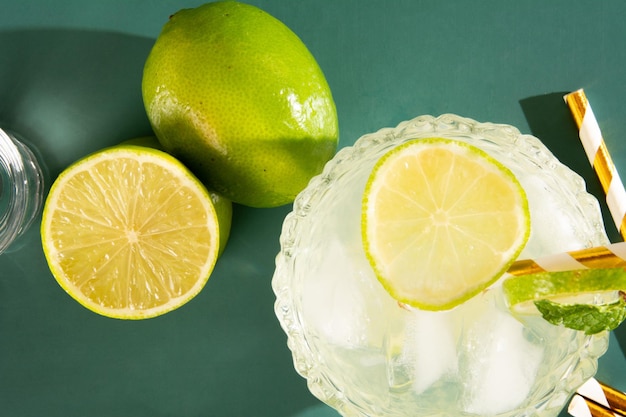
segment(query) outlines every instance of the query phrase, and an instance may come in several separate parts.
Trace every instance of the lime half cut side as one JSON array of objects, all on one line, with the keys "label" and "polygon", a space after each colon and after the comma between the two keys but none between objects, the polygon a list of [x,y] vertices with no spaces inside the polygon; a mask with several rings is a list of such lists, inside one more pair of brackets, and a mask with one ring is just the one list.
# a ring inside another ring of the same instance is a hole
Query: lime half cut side
[{"label": "lime half cut side", "polygon": [[374,167],[367,182],[362,203],[362,236],[365,253],[379,280],[392,297],[403,303],[426,310],[442,310],[451,308],[472,297],[498,279],[518,256],[528,239],[530,230],[530,217],[527,199],[524,190],[510,170],[483,151],[466,143],[442,138],[413,139],[396,147],[381,157]]},{"label": "lime half cut side", "polygon": [[53,185],[45,204],[42,223],[42,245],[51,271],[58,283],[72,297],[85,307],[104,316],[126,319],[139,319],[157,316],[180,307],[201,291],[213,269],[220,249],[220,234],[218,216],[208,191],[179,161],[162,151],[138,146],[123,145],[97,152],[75,163],[62,172]]}]

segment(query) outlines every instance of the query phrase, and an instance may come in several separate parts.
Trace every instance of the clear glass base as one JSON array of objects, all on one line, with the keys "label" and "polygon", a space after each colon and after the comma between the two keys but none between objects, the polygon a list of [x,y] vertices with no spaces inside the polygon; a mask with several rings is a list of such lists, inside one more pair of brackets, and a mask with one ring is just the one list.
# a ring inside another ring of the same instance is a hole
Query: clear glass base
[{"label": "clear glass base", "polygon": [[15,250],[16,246],[15,242],[32,224],[40,212],[43,200],[44,188],[44,171],[33,150],[29,147],[12,132],[0,128],[0,254]]}]

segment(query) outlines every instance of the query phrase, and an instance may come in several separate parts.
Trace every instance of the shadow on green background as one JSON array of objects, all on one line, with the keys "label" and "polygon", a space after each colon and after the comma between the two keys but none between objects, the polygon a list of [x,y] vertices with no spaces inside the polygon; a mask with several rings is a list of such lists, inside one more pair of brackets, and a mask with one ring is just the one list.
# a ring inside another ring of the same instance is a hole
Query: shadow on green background
[{"label": "shadow on green background", "polygon": [[141,81],[143,64],[155,40],[151,39],[109,32],[84,31],[57,29],[0,31],[0,124],[16,131],[37,147],[43,155],[46,164],[54,177],[71,162],[104,146],[112,145],[133,137],[151,133],[151,129],[143,108],[141,96]]},{"label": "shadow on green background", "polygon": [[[41,248],[37,224],[25,235],[25,246],[0,258],[0,414],[14,417],[37,416],[151,416],[292,416],[318,403],[306,389],[306,382],[295,373],[287,343],[273,312],[274,297],[270,285],[282,222],[291,206],[258,211],[236,205],[231,239],[204,290],[184,307],[163,316],[138,322],[107,319],[85,309],[63,292],[49,272]],[[152,133],[141,99],[142,66],[155,40],[118,33],[76,30],[47,29],[0,32],[0,124],[18,132],[39,150],[53,180],[70,163],[98,149]]]},{"label": "shadow on green background", "polygon": [[[563,97],[569,92],[556,92],[548,94],[531,97],[521,100],[520,104],[528,122],[532,135],[538,137],[555,155],[560,161],[583,177],[586,183],[588,192],[595,196],[599,201],[608,237],[611,242],[619,242],[623,240],[613,222],[605,200],[605,195],[600,183],[588,160],[578,135],[578,130],[568,107],[565,103]],[[614,332],[623,352],[626,352],[626,325],[621,325]]]}]

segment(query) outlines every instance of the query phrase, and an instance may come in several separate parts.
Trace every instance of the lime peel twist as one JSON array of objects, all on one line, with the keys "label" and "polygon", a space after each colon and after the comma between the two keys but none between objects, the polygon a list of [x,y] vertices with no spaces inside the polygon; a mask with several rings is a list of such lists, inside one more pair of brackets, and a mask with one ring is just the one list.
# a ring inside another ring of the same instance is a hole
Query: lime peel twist
[{"label": "lime peel twist", "polygon": [[551,272],[545,271],[537,273],[507,278],[503,283],[503,290],[512,313],[516,315],[536,314],[537,309],[544,319],[555,325],[561,325],[576,330],[582,331],[589,335],[612,330],[618,327],[626,318],[626,268],[601,268]]}]

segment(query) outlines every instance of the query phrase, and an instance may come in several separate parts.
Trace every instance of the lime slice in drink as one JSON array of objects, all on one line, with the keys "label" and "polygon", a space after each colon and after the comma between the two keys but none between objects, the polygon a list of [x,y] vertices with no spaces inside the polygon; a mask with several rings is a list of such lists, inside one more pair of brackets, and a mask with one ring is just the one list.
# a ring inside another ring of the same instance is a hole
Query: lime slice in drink
[{"label": "lime slice in drink", "polygon": [[470,298],[498,279],[517,257],[528,239],[530,227],[530,216],[525,192],[513,174],[504,166],[481,150],[462,142],[439,138],[429,138],[409,141],[391,150],[377,162],[367,182],[362,205],[362,235],[365,252],[379,280],[389,293],[400,302],[416,307],[429,310],[449,309]]},{"label": "lime slice in drink", "polygon": [[41,233],[44,252],[52,273],[62,288],[85,307],[104,316],[127,319],[139,319],[157,316],[182,306],[202,290],[214,267],[220,250],[221,224],[224,238],[230,225],[230,208],[217,210],[210,193],[179,161],[162,151],[141,146],[123,145],[97,152],[73,164],[60,175],[52,186],[44,208]]},{"label": "lime slice in drink", "polygon": [[608,269],[585,269],[570,271],[544,272],[507,278],[503,283],[503,290],[513,315],[541,315],[552,324],[559,325],[593,334],[606,330],[614,330],[626,317],[626,301],[624,294],[626,287],[626,270],[622,268],[612,268]]}]

